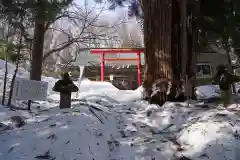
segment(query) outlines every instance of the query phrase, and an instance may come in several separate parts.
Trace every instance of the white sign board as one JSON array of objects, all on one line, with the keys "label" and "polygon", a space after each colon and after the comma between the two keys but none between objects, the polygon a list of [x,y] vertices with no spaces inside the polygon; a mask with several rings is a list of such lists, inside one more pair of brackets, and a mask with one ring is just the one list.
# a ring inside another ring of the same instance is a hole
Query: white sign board
[{"label": "white sign board", "polygon": [[39,81],[29,80],[21,78],[16,78],[14,85],[13,92],[13,99],[18,100],[46,100],[47,96],[48,83],[43,81]]}]

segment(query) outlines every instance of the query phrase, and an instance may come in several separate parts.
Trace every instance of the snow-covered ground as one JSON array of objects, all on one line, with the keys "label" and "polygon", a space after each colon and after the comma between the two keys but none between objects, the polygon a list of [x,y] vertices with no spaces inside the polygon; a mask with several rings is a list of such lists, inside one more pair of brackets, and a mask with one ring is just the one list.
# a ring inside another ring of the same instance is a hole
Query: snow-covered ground
[{"label": "snow-covered ground", "polygon": [[[133,91],[125,91],[119,90],[107,82],[92,82],[86,79],[81,83],[79,95],[73,95],[72,109],[60,110],[58,107],[59,95],[50,90],[55,80],[47,77],[43,77],[44,81],[49,81],[49,94],[48,101],[34,103],[31,112],[23,111],[11,111],[4,106],[0,106],[0,160],[32,160],[36,159],[63,160],[186,160],[190,159],[195,160],[236,160],[240,159],[240,127],[239,108],[237,104],[233,104],[226,109],[219,107],[215,104],[210,104],[207,106],[201,105],[191,102],[189,105],[185,103],[173,103],[167,102],[164,106],[150,105],[145,101],[140,100],[141,96],[140,89]],[[219,96],[219,92],[216,86],[200,86],[197,91],[199,98]],[[23,71],[22,75],[28,75]]]}]

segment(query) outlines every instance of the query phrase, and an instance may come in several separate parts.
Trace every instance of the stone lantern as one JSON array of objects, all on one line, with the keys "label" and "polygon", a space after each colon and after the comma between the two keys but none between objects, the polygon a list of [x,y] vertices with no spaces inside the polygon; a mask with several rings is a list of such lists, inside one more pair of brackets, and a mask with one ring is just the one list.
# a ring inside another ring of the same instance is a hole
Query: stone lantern
[{"label": "stone lantern", "polygon": [[73,82],[70,77],[69,73],[67,72],[66,72],[62,74],[62,79],[57,81],[54,86],[53,89],[53,91],[61,93],[60,94],[60,109],[69,108],[71,108],[71,93],[74,92],[78,92],[79,89],[78,88]]}]

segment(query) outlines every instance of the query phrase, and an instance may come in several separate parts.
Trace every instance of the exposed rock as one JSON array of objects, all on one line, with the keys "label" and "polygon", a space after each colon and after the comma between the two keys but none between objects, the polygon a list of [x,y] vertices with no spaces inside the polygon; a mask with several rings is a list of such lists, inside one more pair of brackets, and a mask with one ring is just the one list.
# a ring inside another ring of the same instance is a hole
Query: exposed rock
[{"label": "exposed rock", "polygon": [[15,127],[19,128],[26,124],[25,120],[26,118],[22,116],[12,116],[10,119]]},{"label": "exposed rock", "polygon": [[3,132],[7,130],[11,129],[9,126],[2,123],[0,123],[0,132]]}]

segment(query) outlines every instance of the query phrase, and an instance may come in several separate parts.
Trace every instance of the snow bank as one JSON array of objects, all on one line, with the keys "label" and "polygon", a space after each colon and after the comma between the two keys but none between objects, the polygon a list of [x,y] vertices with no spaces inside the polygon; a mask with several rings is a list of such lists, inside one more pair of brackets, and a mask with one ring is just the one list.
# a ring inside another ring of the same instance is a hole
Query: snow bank
[{"label": "snow bank", "polygon": [[[207,99],[217,97],[221,96],[220,95],[220,90],[218,85],[203,85],[205,86],[200,86],[196,87],[196,94],[198,99]],[[142,93],[143,91],[143,87],[141,86],[139,87],[134,91]],[[237,87],[238,89],[238,86]]]},{"label": "snow bank", "polygon": [[[10,111],[2,106],[0,106],[0,159],[13,160],[21,159],[28,160],[46,158],[60,160],[114,160],[148,160],[152,159],[159,160],[187,159],[198,160],[213,159],[211,160],[240,159],[240,155],[238,151],[240,148],[240,126],[239,109],[238,105],[233,105],[228,108],[220,110],[216,106],[202,107],[192,104],[188,107],[187,103],[173,103],[167,102],[164,106],[150,105],[145,101],[140,100],[141,96],[141,87],[133,91],[123,91],[116,88],[110,83],[106,82],[93,82],[86,79],[81,82],[80,89],[80,93],[76,95],[79,101],[73,102],[73,108],[63,110],[59,110],[57,104],[50,101],[60,97],[57,93],[51,91],[52,87],[56,80],[53,78],[43,77],[43,81],[49,82],[49,102],[34,104],[32,112],[20,111]],[[217,86],[209,85],[197,87],[197,93],[200,98],[208,98],[220,95]],[[21,117],[27,123],[19,128],[14,126],[13,117]],[[29,73],[21,71],[21,75],[25,76]]]},{"label": "snow bank", "polygon": [[[216,108],[203,108],[190,105],[188,108],[186,103],[167,103],[161,107],[154,105],[150,105],[145,101],[119,101],[119,98],[140,97],[136,91],[120,91],[113,88],[107,83],[86,81],[82,83],[87,92],[87,86],[97,85],[95,93],[100,94],[104,88],[109,89],[109,93],[104,96],[94,95],[87,96],[80,102],[73,102],[73,109],[60,110],[57,108],[46,110],[34,110],[33,113],[23,112],[15,112],[4,110],[0,110],[1,123],[8,125],[10,123],[9,116],[20,115],[26,118],[26,125],[20,128],[16,128],[3,132],[0,137],[1,144],[0,149],[0,159],[19,159],[30,160],[48,155],[47,156],[61,160],[69,159],[100,160],[108,160],[117,159],[130,160],[135,159],[144,160],[153,159],[165,160],[179,158],[184,156],[196,160],[212,159],[213,160],[224,160],[226,156],[232,159],[239,159],[237,151],[240,147],[239,135],[240,131],[239,111],[233,111],[239,108],[235,105],[227,110],[219,110]],[[93,93],[95,88],[91,88]],[[42,108],[52,108],[46,106]],[[90,111],[88,107],[92,107]]]},{"label": "snow bank", "polygon": [[219,97],[220,95],[220,90],[218,85],[206,85],[202,86],[198,86],[196,89],[196,93],[198,98],[201,99],[206,99],[215,97]]},{"label": "snow bank", "polygon": [[[186,103],[167,103],[161,107],[154,105],[149,105],[144,112],[127,116],[126,120],[128,125],[134,124],[136,130],[129,140],[133,147],[129,148],[127,152],[134,153],[134,158],[139,159],[142,157],[153,157],[156,159],[174,159],[177,157],[188,157],[189,159],[198,160],[210,159],[215,160],[225,160],[226,158],[233,159],[239,159],[238,149],[240,148],[240,142],[239,138],[240,134],[240,123],[238,113],[231,110],[219,110],[215,108],[207,108],[195,107],[191,105],[188,108]],[[138,102],[134,105],[138,106],[143,103]],[[237,108],[236,104],[233,108]]]},{"label": "snow bank", "polygon": [[108,82],[93,81],[87,80],[89,79],[84,79],[81,83],[80,87],[80,91],[83,92],[90,92],[95,93],[93,92],[97,93],[96,92],[102,93],[105,89],[105,93],[110,92],[110,91],[114,92],[118,91],[118,89],[112,85],[112,84]]},{"label": "snow bank", "polygon": [[[79,91],[78,98],[83,99],[87,98],[100,97],[108,97],[116,100],[119,102],[126,102],[130,101],[139,100],[141,97],[141,93],[137,90],[120,90],[118,89],[110,83],[109,82],[91,81],[87,80],[89,79],[84,79],[81,83],[79,87]],[[78,85],[77,81],[75,84]]]},{"label": "snow bank", "polygon": [[[19,67],[17,76],[20,77],[24,78],[29,77],[29,73],[24,69],[20,67]],[[15,65],[9,62],[7,64],[8,69],[8,73],[9,75],[13,75],[16,67]],[[0,59],[0,76],[2,77],[4,75],[5,71],[5,61]]]},{"label": "snow bank", "polygon": [[[54,110],[46,114],[38,115],[27,119],[28,124],[19,129],[9,130],[7,134],[3,134],[0,138],[2,144],[0,147],[0,159],[20,159],[31,160],[45,155],[46,156],[60,160],[69,159],[78,159],[91,160],[93,159],[104,160],[108,159],[109,154],[109,150],[113,148],[115,144],[109,144],[110,142],[114,142],[113,137],[117,136],[115,120],[109,116],[104,125],[100,123],[100,121],[88,111],[83,109],[81,110],[77,108],[73,110]],[[47,156],[46,153],[50,153]]]}]

